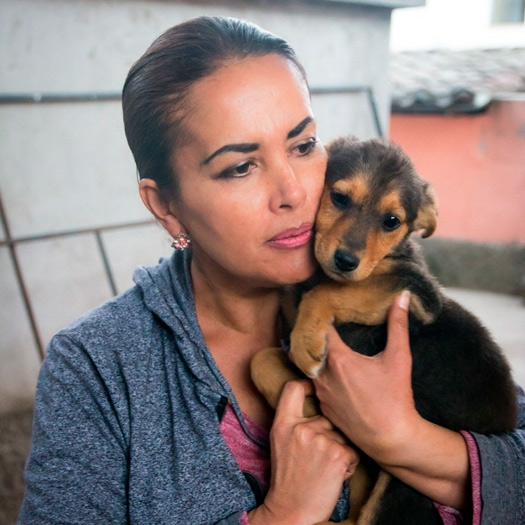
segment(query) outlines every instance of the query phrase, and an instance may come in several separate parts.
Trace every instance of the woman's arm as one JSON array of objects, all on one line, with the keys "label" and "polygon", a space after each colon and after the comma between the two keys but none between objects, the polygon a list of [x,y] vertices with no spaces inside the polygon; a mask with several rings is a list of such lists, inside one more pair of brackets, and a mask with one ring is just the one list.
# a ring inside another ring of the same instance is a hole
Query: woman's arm
[{"label": "woman's arm", "polygon": [[470,513],[471,506],[469,461],[467,447],[461,434],[438,426],[423,419],[415,409],[411,383],[411,357],[408,332],[408,295],[400,295],[389,313],[387,345],[384,352],[372,357],[349,351],[334,329],[330,332],[328,361],[325,369],[315,381],[316,391],[321,403],[321,410],[349,439],[379,463],[384,469],[436,502]]},{"label": "woman's arm", "polygon": [[25,473],[26,488],[18,523],[22,525],[38,523],[54,524],[80,520],[85,523],[127,523],[126,489],[127,481],[127,465],[126,444],[108,394],[93,363],[82,349],[77,346],[66,336],[55,336],[49,347],[39,375],[36,400],[31,450]]},{"label": "woman's arm", "polygon": [[519,407],[518,429],[512,433],[488,436],[475,433],[471,433],[478,448],[481,467],[481,500],[482,504],[481,523],[489,525],[496,524],[520,524],[525,523],[525,395],[521,388],[517,386]]}]

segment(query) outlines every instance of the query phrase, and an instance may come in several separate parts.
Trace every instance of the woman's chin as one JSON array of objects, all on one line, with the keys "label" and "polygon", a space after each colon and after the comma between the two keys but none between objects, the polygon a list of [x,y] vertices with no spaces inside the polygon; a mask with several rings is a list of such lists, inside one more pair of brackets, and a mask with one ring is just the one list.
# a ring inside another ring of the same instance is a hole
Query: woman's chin
[{"label": "woman's chin", "polygon": [[282,268],[282,271],[276,273],[276,279],[280,287],[281,286],[295,284],[302,282],[310,278],[316,271],[318,267],[318,262],[314,259],[309,259],[306,261],[302,261],[302,263],[293,266],[291,265],[285,268]]}]

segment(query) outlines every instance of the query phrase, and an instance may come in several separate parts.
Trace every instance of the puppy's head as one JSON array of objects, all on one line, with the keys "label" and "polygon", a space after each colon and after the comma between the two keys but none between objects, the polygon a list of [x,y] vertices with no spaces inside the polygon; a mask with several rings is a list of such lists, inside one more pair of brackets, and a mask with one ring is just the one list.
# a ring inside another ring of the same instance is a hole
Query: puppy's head
[{"label": "puppy's head", "polygon": [[436,227],[437,207],[432,187],[418,176],[410,160],[399,147],[385,141],[376,139],[360,141],[353,137],[342,137],[330,143],[327,148],[329,154],[326,181],[316,222],[316,233],[315,250],[316,256],[324,271],[330,277],[339,281],[358,281],[366,278],[375,270],[387,269],[389,265],[388,259],[412,231],[421,230],[423,238],[432,235]]}]

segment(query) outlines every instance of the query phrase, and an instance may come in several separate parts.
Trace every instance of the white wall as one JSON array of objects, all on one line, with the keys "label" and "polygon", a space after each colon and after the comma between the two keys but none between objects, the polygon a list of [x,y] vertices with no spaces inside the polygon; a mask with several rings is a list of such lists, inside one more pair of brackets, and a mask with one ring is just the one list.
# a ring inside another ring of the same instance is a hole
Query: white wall
[{"label": "white wall", "polygon": [[492,8],[492,0],[427,0],[426,6],[404,9],[397,9],[393,11],[391,31],[391,49],[395,52],[402,51],[446,48],[457,49],[511,47],[525,47],[525,24],[491,24]]},{"label": "white wall", "polygon": [[[390,9],[295,0],[287,2],[225,1],[97,0],[0,0],[0,93],[119,92],[131,64],[162,31],[183,20],[202,14],[238,16],[252,21],[288,39],[296,49],[313,86],[371,85],[375,91],[385,131],[389,114],[388,54]],[[124,137],[119,101],[81,103],[0,105],[0,192],[12,238],[21,241],[15,248],[41,342],[46,345],[53,333],[79,315],[112,296],[94,233],[80,231],[73,235],[33,240],[29,237],[150,220],[137,195],[134,163]],[[8,245],[0,245],[0,414],[31,404],[40,360]],[[169,251],[169,241],[158,225],[147,224],[104,231],[99,237],[106,250],[118,292],[130,287],[132,270],[139,264],[152,264]],[[363,94],[314,97],[321,137],[327,140],[337,134],[351,132],[365,138],[376,134],[367,100]],[[0,225],[0,242],[6,237]]]}]

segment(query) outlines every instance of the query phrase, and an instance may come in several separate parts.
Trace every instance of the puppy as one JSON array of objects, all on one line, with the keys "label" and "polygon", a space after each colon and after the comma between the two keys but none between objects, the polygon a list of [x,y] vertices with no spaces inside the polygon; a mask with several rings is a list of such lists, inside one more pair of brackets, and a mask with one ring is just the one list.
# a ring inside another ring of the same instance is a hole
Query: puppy
[{"label": "puppy", "polygon": [[[330,144],[325,187],[316,221],[315,254],[322,272],[311,289],[302,294],[290,340],[289,358],[281,349],[265,349],[254,357],[251,377],[272,406],[276,407],[284,383],[299,376],[296,366],[308,377],[315,378],[323,368],[326,357],[326,338],[329,327],[334,322],[343,340],[356,352],[372,356],[385,349],[387,312],[396,296],[403,290],[411,291],[409,327],[411,352],[413,357],[412,384],[417,411],[427,420],[456,431],[467,430],[485,434],[512,431],[517,423],[517,406],[515,390],[508,365],[500,350],[477,319],[443,294],[435,279],[431,276],[417,246],[410,238],[411,232],[420,231],[425,238],[435,231],[437,214],[436,200],[429,184],[419,178],[410,160],[397,146],[382,140],[359,141],[353,137],[342,137]],[[438,512],[430,500],[384,472],[371,459],[363,456],[358,470],[350,482],[350,512],[347,524],[367,525],[404,524],[442,524]],[[314,399],[308,399],[304,415],[318,414]]]}]

